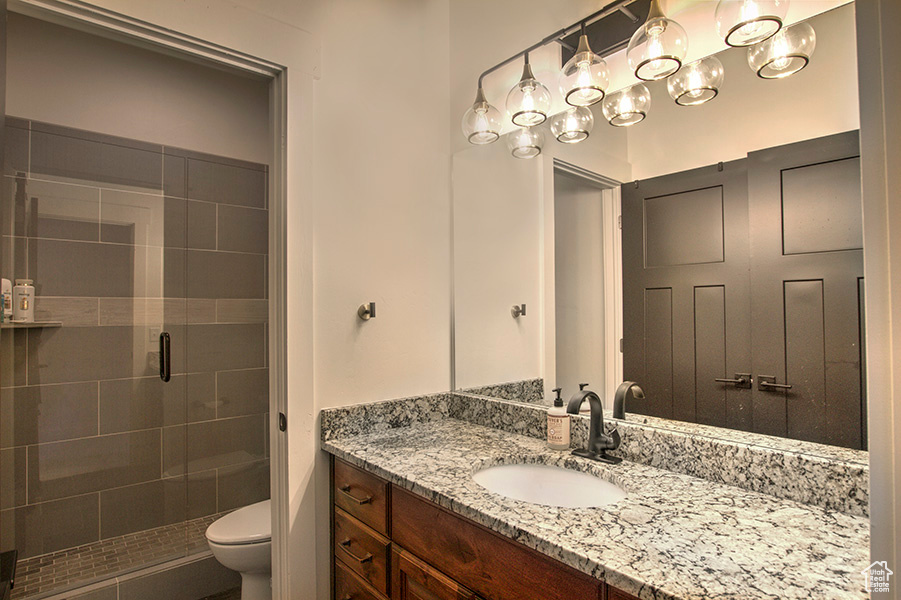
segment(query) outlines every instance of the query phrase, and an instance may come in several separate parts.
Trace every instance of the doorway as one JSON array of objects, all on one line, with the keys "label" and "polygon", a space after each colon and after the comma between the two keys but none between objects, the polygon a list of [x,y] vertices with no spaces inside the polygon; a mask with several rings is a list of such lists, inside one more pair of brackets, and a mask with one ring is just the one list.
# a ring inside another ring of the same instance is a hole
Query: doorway
[{"label": "doorway", "polygon": [[[280,68],[202,43],[150,31],[100,10],[87,23],[30,7],[29,15],[10,13],[7,98],[3,192],[3,277],[34,279],[36,302],[34,325],[4,324],[2,390],[4,486],[2,513],[3,549],[18,548],[20,565],[31,560],[62,567],[66,577],[26,568],[49,585],[30,586],[20,576],[18,597],[41,597],[104,582],[122,583],[128,574],[205,552],[204,527],[221,513],[268,497],[284,478],[284,441],[270,424],[284,407],[284,333],[275,323],[284,319],[283,152],[279,144],[284,90]],[[86,548],[106,558],[87,567],[66,568]],[[249,118],[217,128],[231,109]],[[274,532],[282,525],[278,494],[274,494]],[[99,21],[117,25],[118,33],[96,26]],[[147,48],[148,39],[167,50]]]}]

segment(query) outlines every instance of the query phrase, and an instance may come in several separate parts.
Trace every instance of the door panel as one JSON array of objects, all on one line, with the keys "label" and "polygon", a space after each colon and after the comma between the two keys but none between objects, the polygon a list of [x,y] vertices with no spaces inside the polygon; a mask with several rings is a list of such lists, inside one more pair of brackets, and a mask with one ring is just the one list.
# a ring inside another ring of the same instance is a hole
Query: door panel
[{"label": "door panel", "polygon": [[754,375],[775,375],[777,382],[793,385],[789,391],[753,389],[753,408],[756,431],[810,441],[860,448],[863,440],[861,401],[861,319],[859,282],[863,275],[858,134],[851,132],[750,153],[748,160],[753,336]]},{"label": "door panel", "polygon": [[697,422],[717,426],[726,426],[726,397],[725,388],[713,380],[721,377],[726,368],[725,287],[721,286],[699,286],[694,288],[694,312],[695,395],[697,403]]},{"label": "door panel", "polygon": [[824,304],[823,280],[808,281],[789,281],[784,283],[784,302],[786,379],[793,384],[792,392],[796,397],[793,410],[787,412],[787,436],[795,438],[816,438],[824,434],[826,426],[825,401],[825,354],[823,334]]},{"label": "door panel", "polygon": [[655,406],[655,415],[673,418],[673,324],[672,319],[673,307],[672,288],[658,288],[644,290],[645,300],[644,321],[645,325],[644,346],[644,354],[646,358],[643,381],[647,387],[647,393],[660,400],[659,406]]},{"label": "door panel", "polygon": [[714,381],[718,378],[732,377],[736,372],[750,372],[750,313],[748,265],[747,178],[744,160],[724,164],[722,171],[714,166],[656,178],[622,187],[623,217],[624,307],[624,378],[640,382],[647,399],[630,402],[629,412],[744,429],[751,429],[750,391]]}]

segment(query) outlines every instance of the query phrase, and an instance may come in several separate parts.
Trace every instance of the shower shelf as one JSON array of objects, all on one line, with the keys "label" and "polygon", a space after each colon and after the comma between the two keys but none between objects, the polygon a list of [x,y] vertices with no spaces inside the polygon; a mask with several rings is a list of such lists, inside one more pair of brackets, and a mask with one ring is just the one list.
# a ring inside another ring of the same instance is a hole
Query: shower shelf
[{"label": "shower shelf", "polygon": [[0,324],[0,329],[23,329],[46,328],[57,328],[62,326],[62,322],[34,322],[22,323],[4,322]]}]

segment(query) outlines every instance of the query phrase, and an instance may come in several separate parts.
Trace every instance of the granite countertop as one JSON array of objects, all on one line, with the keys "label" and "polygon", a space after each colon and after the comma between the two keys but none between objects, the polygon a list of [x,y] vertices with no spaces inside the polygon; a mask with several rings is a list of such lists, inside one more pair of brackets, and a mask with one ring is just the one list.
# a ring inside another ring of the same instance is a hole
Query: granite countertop
[{"label": "granite countertop", "polygon": [[[544,441],[450,418],[440,420],[363,434],[338,436],[321,442],[323,449],[495,531],[643,599],[868,598],[860,571],[869,565],[869,520],[632,462],[608,465],[572,456],[568,451],[549,451]],[[522,502],[491,493],[473,481],[471,474],[487,465],[532,462],[563,466],[591,473],[620,485],[628,496],[619,502],[597,509],[548,507]]]}]

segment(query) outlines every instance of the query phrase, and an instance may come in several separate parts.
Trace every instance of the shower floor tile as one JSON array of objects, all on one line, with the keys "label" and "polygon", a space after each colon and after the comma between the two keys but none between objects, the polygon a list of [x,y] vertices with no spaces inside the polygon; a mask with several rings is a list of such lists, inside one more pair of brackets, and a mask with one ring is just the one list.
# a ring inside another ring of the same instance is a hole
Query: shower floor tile
[{"label": "shower floor tile", "polygon": [[[208,546],[204,534],[207,527],[225,512],[184,522],[129,534],[61,551],[25,559],[18,562],[15,585],[11,595],[12,600],[32,600],[144,568],[174,558],[206,550]],[[232,596],[216,595],[214,600],[232,600]]]}]

